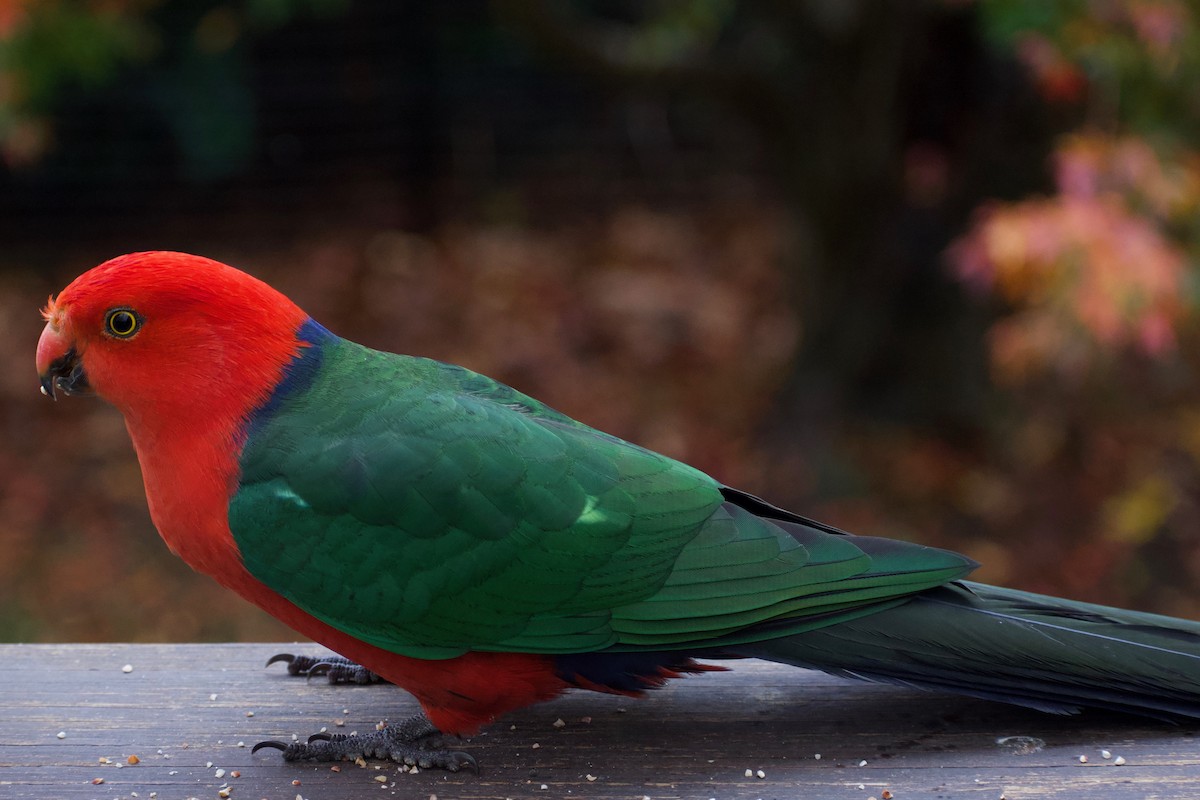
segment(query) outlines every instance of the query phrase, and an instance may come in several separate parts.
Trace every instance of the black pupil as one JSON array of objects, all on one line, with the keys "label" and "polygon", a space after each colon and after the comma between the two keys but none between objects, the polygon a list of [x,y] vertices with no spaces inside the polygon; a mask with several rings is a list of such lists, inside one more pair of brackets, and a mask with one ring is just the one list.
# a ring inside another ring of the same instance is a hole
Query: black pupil
[{"label": "black pupil", "polygon": [[116,312],[111,319],[110,326],[114,333],[125,335],[131,333],[135,326],[135,320],[132,314],[128,312]]}]

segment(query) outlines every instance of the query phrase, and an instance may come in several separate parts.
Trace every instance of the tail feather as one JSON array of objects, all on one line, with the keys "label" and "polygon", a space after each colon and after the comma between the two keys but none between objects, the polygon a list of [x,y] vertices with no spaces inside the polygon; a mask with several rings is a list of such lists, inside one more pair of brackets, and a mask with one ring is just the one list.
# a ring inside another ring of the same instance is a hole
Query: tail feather
[{"label": "tail feather", "polygon": [[1018,704],[1054,713],[1068,714],[1095,707],[1152,716],[1200,718],[1200,623],[1066,600],[961,581],[916,595],[910,602],[862,618],[737,649],[739,654],[812,668],[856,678],[950,692]]}]

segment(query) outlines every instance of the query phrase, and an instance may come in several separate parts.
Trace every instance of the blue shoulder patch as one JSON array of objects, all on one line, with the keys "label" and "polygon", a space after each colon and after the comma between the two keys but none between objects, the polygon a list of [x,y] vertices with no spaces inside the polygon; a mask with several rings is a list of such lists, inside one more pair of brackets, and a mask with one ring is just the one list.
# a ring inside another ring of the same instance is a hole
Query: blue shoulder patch
[{"label": "blue shoulder patch", "polygon": [[250,438],[260,427],[277,413],[289,397],[305,391],[311,386],[324,361],[325,347],[337,341],[338,337],[310,317],[297,329],[297,340],[310,345],[301,348],[299,353],[285,368],[283,378],[264,404],[255,409],[247,418],[243,428],[246,438]]}]

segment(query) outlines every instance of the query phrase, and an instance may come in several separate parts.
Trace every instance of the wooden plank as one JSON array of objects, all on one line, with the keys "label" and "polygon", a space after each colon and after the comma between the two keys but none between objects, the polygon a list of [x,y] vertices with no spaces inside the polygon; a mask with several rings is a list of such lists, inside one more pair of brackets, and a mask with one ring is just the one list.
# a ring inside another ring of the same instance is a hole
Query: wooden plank
[{"label": "wooden plank", "polygon": [[[1194,730],[1100,713],[1067,719],[985,702],[860,683],[762,662],[738,662],[735,671],[684,678],[640,701],[581,692],[511,715],[465,745],[482,764],[482,774],[402,773],[393,765],[372,763],[368,767],[286,764],[274,750],[251,755],[249,746],[264,738],[285,738],[319,730],[368,730],[380,719],[398,720],[416,711],[415,701],[393,686],[341,687],[285,677],[281,667],[263,670],[265,659],[280,650],[314,652],[312,645],[0,645],[0,661],[7,667],[0,702],[0,798],[127,798],[167,800],[216,797],[224,785],[235,800],[315,798],[618,798],[625,800],[813,798],[863,800],[889,792],[898,800],[961,798],[1024,800],[1031,798],[1195,798],[1200,790],[1200,758]],[[1006,737],[1033,737],[1045,744],[1039,748],[996,743]],[[746,769],[766,775],[746,778]]]}]

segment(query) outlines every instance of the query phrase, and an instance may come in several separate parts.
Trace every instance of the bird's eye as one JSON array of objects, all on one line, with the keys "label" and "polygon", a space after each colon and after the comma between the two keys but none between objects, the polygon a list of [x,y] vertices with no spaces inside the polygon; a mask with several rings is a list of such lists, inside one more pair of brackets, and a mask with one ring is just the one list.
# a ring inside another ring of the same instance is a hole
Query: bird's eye
[{"label": "bird's eye", "polygon": [[121,308],[109,310],[105,318],[105,331],[112,336],[119,338],[128,338],[137,333],[141,326],[142,322],[141,316],[131,309]]}]

